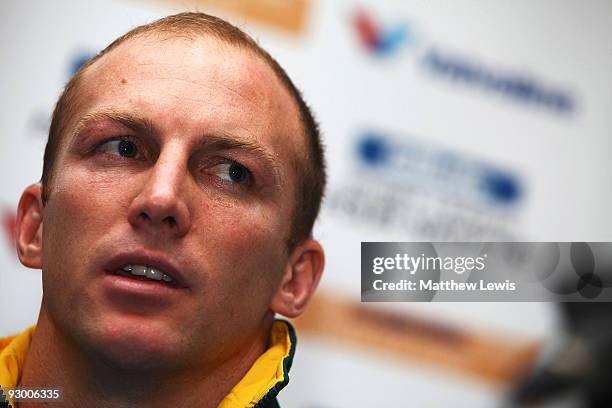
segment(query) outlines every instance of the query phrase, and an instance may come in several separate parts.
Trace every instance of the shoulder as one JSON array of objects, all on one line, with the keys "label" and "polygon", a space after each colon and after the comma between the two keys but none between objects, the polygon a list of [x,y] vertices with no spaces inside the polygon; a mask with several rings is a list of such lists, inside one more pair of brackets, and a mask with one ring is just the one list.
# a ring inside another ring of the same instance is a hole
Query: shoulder
[{"label": "shoulder", "polygon": [[10,343],[18,336],[9,336],[7,337],[1,337],[0,340],[0,352],[2,352],[8,345]]}]

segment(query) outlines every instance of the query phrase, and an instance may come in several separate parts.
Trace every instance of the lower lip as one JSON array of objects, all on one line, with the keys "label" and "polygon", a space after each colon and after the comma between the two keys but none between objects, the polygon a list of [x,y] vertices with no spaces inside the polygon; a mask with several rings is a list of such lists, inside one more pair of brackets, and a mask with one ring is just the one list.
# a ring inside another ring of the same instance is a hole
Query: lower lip
[{"label": "lower lip", "polygon": [[169,285],[159,281],[149,280],[144,280],[108,273],[104,277],[104,287],[107,293],[112,300],[120,303],[135,306],[141,306],[152,303],[161,304],[176,301],[185,293],[186,289]]}]

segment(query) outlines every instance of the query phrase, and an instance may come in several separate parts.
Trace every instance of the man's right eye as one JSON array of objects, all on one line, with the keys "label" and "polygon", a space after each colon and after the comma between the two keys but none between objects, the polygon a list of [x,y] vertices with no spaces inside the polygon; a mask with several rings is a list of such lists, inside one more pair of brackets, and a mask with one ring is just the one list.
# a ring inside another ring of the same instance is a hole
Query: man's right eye
[{"label": "man's right eye", "polygon": [[136,145],[136,144],[128,140],[111,140],[102,144],[98,149],[98,151],[109,154],[129,158],[139,158],[140,154]]}]

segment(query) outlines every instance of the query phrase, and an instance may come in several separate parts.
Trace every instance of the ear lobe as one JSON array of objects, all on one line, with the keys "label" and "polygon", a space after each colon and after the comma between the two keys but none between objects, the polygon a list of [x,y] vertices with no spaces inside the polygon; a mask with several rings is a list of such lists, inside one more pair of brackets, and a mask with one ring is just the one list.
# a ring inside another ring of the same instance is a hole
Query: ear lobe
[{"label": "ear lobe", "polygon": [[280,286],[273,298],[270,306],[273,311],[289,318],[293,318],[299,316],[304,310],[312,296],[320,280],[324,266],[324,252],[320,244],[316,240],[308,239],[297,246],[292,252],[282,278]]},{"label": "ear lobe", "polygon": [[42,236],[43,220],[42,187],[40,184],[33,184],[26,188],[21,197],[18,206],[16,226],[16,240],[18,256],[23,265],[31,268],[42,269]]}]

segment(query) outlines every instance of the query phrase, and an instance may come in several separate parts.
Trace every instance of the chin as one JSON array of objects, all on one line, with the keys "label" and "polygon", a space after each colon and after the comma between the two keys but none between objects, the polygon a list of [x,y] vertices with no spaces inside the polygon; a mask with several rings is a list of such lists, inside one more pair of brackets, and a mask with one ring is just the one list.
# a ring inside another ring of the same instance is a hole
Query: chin
[{"label": "chin", "polygon": [[114,322],[110,324],[96,328],[95,332],[89,342],[92,353],[109,366],[118,369],[129,371],[164,369],[170,369],[180,364],[181,354],[174,339],[167,330],[163,330],[152,325],[143,324],[143,325],[126,324],[126,322]]}]

